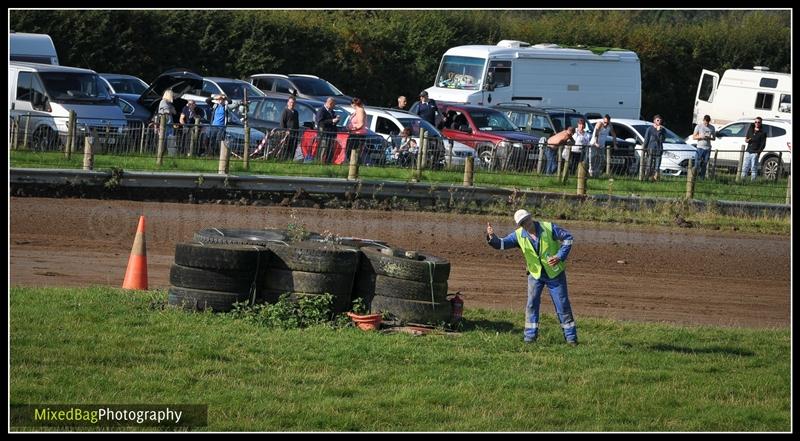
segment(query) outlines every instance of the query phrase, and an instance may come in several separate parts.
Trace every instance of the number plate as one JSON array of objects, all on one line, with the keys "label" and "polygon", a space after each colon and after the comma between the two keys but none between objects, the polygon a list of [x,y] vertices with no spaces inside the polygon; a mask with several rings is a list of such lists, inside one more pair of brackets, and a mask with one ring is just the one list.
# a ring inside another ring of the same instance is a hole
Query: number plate
[{"label": "number plate", "polygon": [[611,158],[610,163],[613,164],[622,164],[624,163],[624,159],[620,158]]},{"label": "number plate", "polygon": [[115,144],[116,140],[116,138],[98,138],[99,142],[101,143],[110,145]]}]

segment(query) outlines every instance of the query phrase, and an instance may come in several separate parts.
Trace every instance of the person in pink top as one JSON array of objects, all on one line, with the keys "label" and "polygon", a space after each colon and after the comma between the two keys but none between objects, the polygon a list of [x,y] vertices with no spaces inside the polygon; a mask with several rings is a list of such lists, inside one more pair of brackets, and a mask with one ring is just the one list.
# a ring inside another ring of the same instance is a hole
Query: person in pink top
[{"label": "person in pink top", "polygon": [[352,101],[354,112],[347,125],[349,133],[347,144],[346,157],[346,161],[349,161],[350,155],[350,151],[354,148],[360,149],[361,143],[363,139],[363,135],[367,134],[368,130],[365,126],[367,118],[363,103],[359,98],[355,97]]}]

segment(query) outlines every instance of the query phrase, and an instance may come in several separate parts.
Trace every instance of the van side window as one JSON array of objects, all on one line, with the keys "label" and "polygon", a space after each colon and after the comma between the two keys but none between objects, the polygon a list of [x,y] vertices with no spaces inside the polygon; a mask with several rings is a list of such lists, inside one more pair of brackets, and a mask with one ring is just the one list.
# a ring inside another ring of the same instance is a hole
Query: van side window
[{"label": "van side window", "polygon": [[774,95],[775,94],[759,92],[756,97],[755,108],[758,109],[764,109],[768,110],[772,109],[772,106]]},{"label": "van side window", "polygon": [[17,100],[30,102],[32,97],[31,89],[32,73],[30,72],[20,72],[18,77],[17,84]]},{"label": "van side window", "polygon": [[32,75],[31,88],[31,99],[32,103],[37,103],[40,105],[33,107],[39,110],[44,110],[44,99],[46,95],[44,87],[39,79],[36,75]]},{"label": "van side window", "polygon": [[489,71],[493,76],[494,84],[495,88],[506,87],[510,85],[511,81],[511,62],[506,60],[501,61],[491,61],[489,67]]},{"label": "van side window", "polygon": [[704,101],[709,102],[713,102],[714,79],[713,75],[706,74],[701,78],[700,90],[698,95],[698,99]]},{"label": "van side window", "polygon": [[781,94],[779,104],[779,109],[777,109],[781,112],[784,112],[791,113],[791,95],[787,94]]}]

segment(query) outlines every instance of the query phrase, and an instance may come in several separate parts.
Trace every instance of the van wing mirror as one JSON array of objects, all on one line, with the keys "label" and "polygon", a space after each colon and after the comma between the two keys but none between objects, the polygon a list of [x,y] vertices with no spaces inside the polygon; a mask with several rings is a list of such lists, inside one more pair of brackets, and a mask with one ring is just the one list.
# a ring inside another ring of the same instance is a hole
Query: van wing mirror
[{"label": "van wing mirror", "polygon": [[488,91],[492,91],[495,89],[495,85],[494,76],[493,72],[488,72],[487,75],[486,79],[484,83],[484,90]]}]

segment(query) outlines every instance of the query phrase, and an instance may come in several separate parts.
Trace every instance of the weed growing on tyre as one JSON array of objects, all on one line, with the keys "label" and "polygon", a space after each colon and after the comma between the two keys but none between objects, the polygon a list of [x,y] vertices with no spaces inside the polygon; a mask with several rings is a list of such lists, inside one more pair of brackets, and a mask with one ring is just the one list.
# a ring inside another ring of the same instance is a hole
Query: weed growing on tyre
[{"label": "weed growing on tyre", "polygon": [[302,241],[308,238],[310,234],[305,225],[300,222],[298,218],[296,209],[292,209],[290,216],[290,220],[287,226],[288,236],[291,242],[295,242]]},{"label": "weed growing on tyre", "polygon": [[116,167],[111,167],[110,172],[111,176],[109,178],[104,184],[104,188],[111,190],[117,189],[120,185],[123,174],[123,169]]}]

